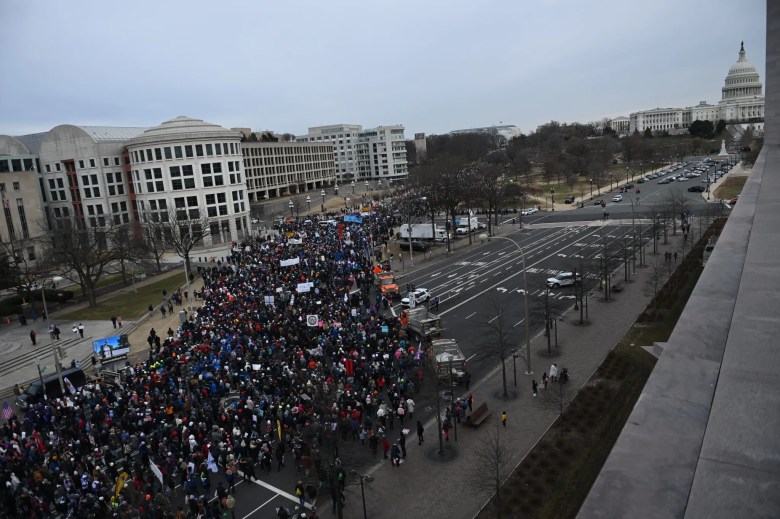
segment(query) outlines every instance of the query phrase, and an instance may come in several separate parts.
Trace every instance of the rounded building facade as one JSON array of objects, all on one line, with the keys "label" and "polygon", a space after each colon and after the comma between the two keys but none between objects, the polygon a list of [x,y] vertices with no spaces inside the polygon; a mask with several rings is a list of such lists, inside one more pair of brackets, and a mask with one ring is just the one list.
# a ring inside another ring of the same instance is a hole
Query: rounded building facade
[{"label": "rounded building facade", "polygon": [[127,143],[133,188],[134,203],[142,223],[157,221],[174,223],[179,227],[201,228],[203,233],[202,245],[208,247],[238,241],[250,236],[249,210],[239,133],[201,120],[181,116],[149,129]]}]

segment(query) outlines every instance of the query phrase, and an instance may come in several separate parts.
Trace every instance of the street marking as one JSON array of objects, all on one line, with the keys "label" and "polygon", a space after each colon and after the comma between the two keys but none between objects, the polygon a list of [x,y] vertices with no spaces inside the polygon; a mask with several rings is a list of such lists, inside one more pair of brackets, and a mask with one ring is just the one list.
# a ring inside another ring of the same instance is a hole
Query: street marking
[{"label": "street marking", "polygon": [[516,327],[521,324],[525,321],[525,319],[521,319],[520,321],[516,323],[513,327]]},{"label": "street marking", "polygon": [[568,256],[565,254],[560,253],[556,255],[560,257],[566,258]]},{"label": "street marking", "polygon": [[488,324],[492,323],[494,321],[499,318],[499,315],[496,316],[492,319],[489,321],[488,320]]},{"label": "street marking", "polygon": [[467,359],[466,358],[466,362],[472,361],[470,360],[472,359],[478,354],[476,353],[474,354]]},{"label": "street marking", "polygon": [[432,274],[431,273],[431,277],[436,277],[440,275],[441,273],[442,272],[437,272]]},{"label": "street marking", "polygon": [[249,513],[249,514],[245,515],[243,519],[250,517],[256,512],[278,497],[278,496],[275,495],[260,505]]},{"label": "street marking", "polygon": [[[279,496],[284,497],[298,504],[300,501],[298,497],[284,491],[259,479],[249,480],[250,483],[254,483],[274,492]],[[306,503],[303,505],[309,509],[313,509],[313,505]],[[243,472],[239,471],[235,472],[243,476]]]},{"label": "street marking", "polygon": [[497,287],[496,290],[502,293],[505,293],[509,290],[503,287]]},{"label": "street marking", "polygon": [[468,315],[465,319],[468,319],[476,314],[476,312],[471,313],[473,314]]}]

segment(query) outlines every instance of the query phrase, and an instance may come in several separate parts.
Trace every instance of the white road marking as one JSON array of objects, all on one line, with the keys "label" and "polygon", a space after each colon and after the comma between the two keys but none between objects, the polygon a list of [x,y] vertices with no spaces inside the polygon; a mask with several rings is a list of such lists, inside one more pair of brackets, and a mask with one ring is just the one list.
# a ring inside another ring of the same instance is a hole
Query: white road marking
[{"label": "white road marking", "polygon": [[488,324],[489,324],[496,320],[499,316],[498,315],[496,316],[492,319],[489,322],[488,320]]},{"label": "white road marking", "polygon": [[521,319],[520,321],[516,323],[513,327],[516,327],[521,324],[525,321],[525,319]]},{"label": "white road marking", "polygon": [[465,318],[466,319],[468,319],[476,314],[476,312],[474,312],[472,313]]},{"label": "white road marking", "polygon": [[476,353],[474,354],[467,359],[466,358],[466,362],[468,362],[472,359],[478,354]]},{"label": "white road marking", "polygon": [[[253,480],[249,480],[250,483],[254,483],[274,492],[279,496],[284,497],[296,503],[300,501],[298,497],[293,495],[263,481],[261,480],[255,479]],[[305,507],[312,509],[313,505],[305,502]],[[243,473],[240,471],[235,471],[239,474],[243,476]]]},{"label": "white road marking", "polygon": [[497,287],[496,290],[502,293],[505,293],[509,290],[503,287]]},{"label": "white road marking", "polygon": [[243,517],[243,519],[250,517],[256,512],[278,497],[278,496],[275,495],[263,503],[253,510],[248,514]]}]

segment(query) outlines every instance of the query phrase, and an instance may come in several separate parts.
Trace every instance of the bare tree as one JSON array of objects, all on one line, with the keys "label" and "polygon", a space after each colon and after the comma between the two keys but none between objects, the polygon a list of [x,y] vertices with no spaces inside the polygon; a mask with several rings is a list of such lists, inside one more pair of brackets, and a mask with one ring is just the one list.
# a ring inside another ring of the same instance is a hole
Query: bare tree
[{"label": "bare tree", "polygon": [[484,325],[485,330],[485,334],[488,338],[487,344],[483,346],[482,350],[484,358],[497,360],[501,363],[502,381],[502,396],[508,399],[507,372],[506,361],[511,358],[516,349],[512,344],[517,344],[517,339],[511,332],[512,328],[508,321],[509,317],[507,315],[506,308],[500,298],[499,292],[496,292],[491,302],[492,308],[496,314],[494,318]]},{"label": "bare tree", "polygon": [[211,225],[211,221],[207,216],[203,216],[198,209],[177,208],[173,210],[152,213],[151,219],[144,223],[154,229],[160,229],[163,237],[166,241],[168,247],[184,260],[187,271],[191,273],[191,263],[190,256],[192,251],[198,246],[202,245],[205,238],[211,236],[213,232]]},{"label": "bare tree", "polygon": [[511,473],[513,453],[510,442],[502,438],[499,422],[496,421],[495,431],[491,431],[486,438],[482,439],[479,445],[475,448],[476,460],[469,478],[472,488],[487,494],[492,494],[495,498],[496,517],[500,519],[502,512],[502,485]]},{"label": "bare tree", "polygon": [[559,380],[555,382],[550,381],[543,392],[541,394],[542,398],[537,399],[537,402],[545,409],[558,416],[557,422],[561,437],[563,437],[565,432],[565,410],[574,398],[575,392],[573,388],[570,384],[563,382]]},{"label": "bare tree", "polygon": [[125,251],[111,247],[117,240],[116,235],[120,226],[112,224],[110,220],[101,222],[103,226],[88,226],[83,220],[74,217],[57,219],[55,231],[51,233],[51,243],[44,255],[43,263],[51,268],[58,266],[64,268],[63,276],[80,285],[83,293],[88,297],[89,306],[96,307],[96,296],[95,292],[98,282],[105,273],[108,266],[122,258]]},{"label": "bare tree", "polygon": [[[146,253],[146,257],[153,259],[155,263],[157,272],[161,272],[161,260],[168,250],[167,241],[164,235],[164,230],[163,226],[153,224],[147,225],[142,228],[143,241]],[[146,218],[146,221],[151,221],[151,218]]]},{"label": "bare tree", "polygon": [[142,261],[151,256],[150,248],[145,243],[141,227],[127,224],[117,226],[116,231],[112,236],[112,242],[111,246],[117,254],[117,261],[119,265],[125,285],[127,284],[127,267],[128,263],[137,263]]}]

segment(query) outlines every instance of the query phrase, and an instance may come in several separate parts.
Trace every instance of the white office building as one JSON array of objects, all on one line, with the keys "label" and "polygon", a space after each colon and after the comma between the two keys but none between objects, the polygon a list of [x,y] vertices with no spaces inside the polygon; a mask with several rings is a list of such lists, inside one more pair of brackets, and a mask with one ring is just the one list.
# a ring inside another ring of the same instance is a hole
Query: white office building
[{"label": "white office building", "polygon": [[341,124],[309,128],[309,134],[297,137],[297,141],[318,143],[329,142],[333,144],[335,166],[338,182],[347,182],[382,181],[384,185],[389,185],[391,181],[403,181],[408,174],[404,130],[403,125],[383,126],[364,130],[360,125]]}]

